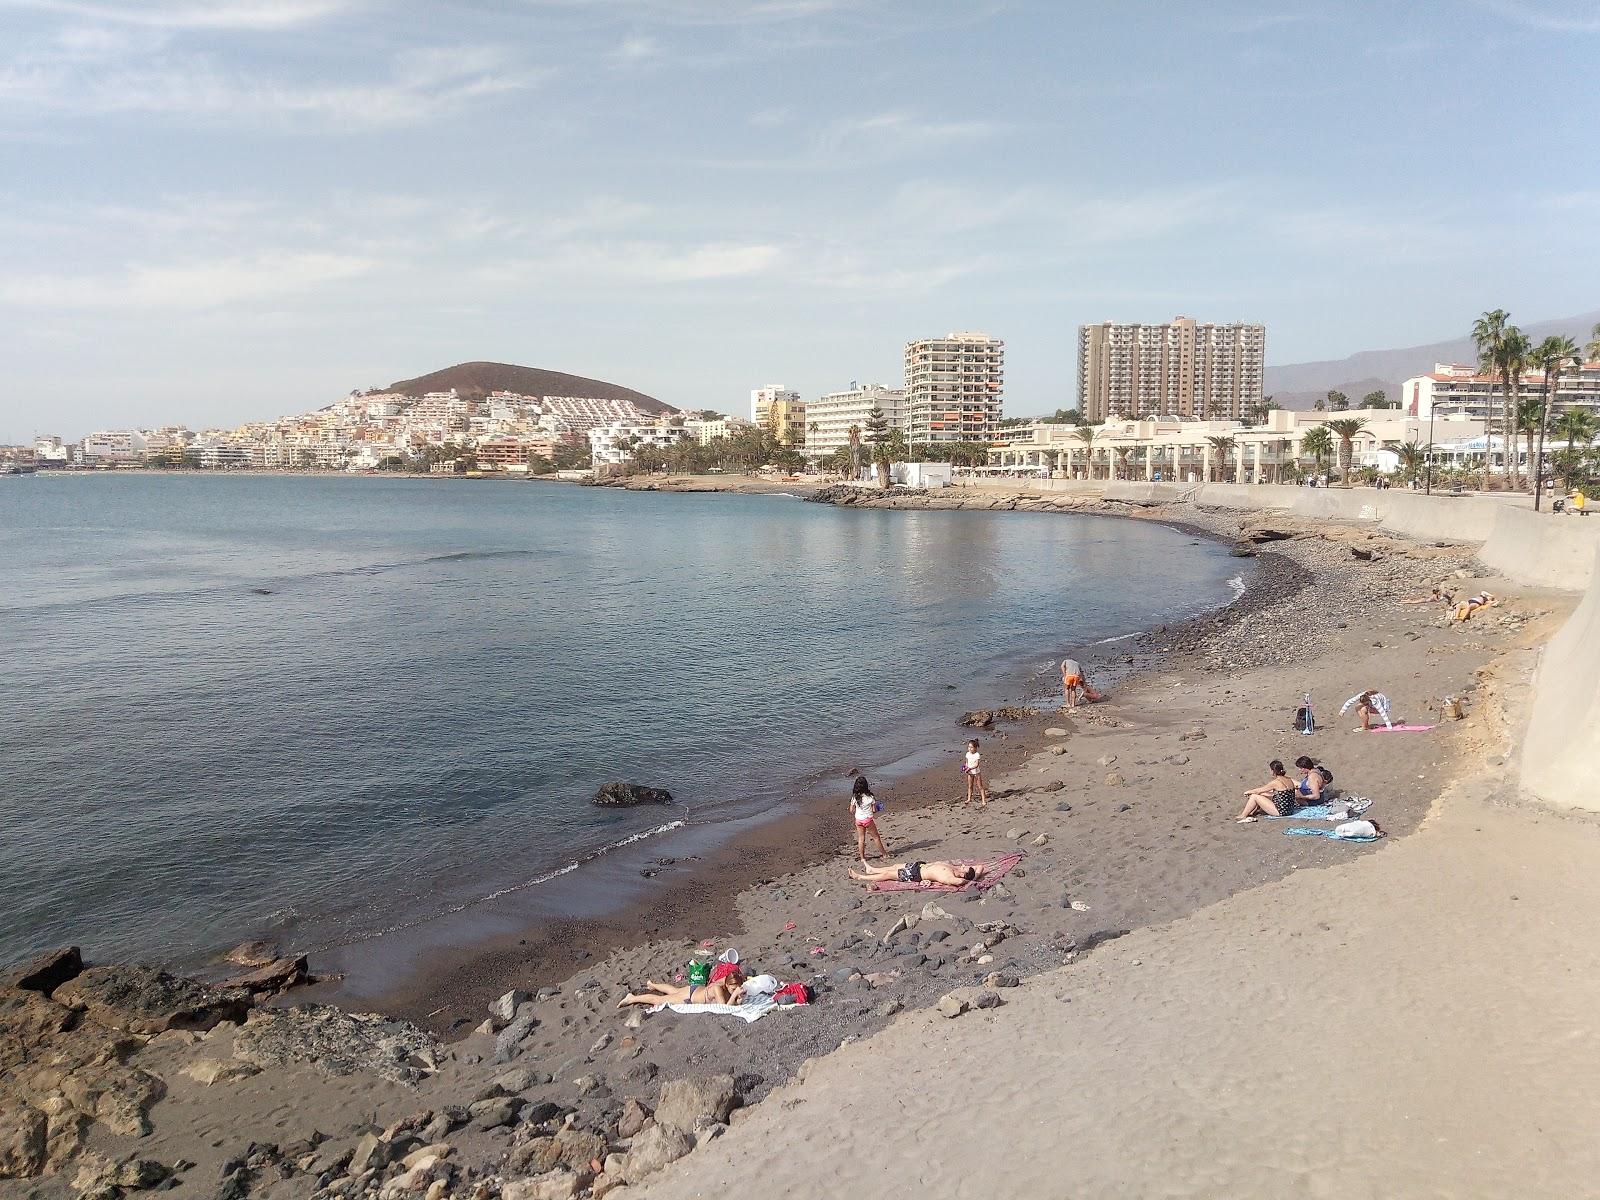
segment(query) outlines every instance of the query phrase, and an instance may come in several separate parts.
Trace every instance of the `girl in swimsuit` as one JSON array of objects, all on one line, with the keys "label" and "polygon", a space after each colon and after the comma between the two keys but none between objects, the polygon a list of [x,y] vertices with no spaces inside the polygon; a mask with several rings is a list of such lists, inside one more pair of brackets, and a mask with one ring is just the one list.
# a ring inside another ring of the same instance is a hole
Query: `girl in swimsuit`
[{"label": "girl in swimsuit", "polygon": [[880,857],[888,858],[887,848],[874,821],[878,806],[866,777],[858,775],[855,779],[852,791],[851,807],[854,818],[858,859],[864,863],[866,859],[865,847],[867,834],[870,833],[877,843]]},{"label": "girl in swimsuit", "polygon": [[986,788],[981,771],[981,756],[978,739],[970,739],[968,743],[963,772],[967,779],[965,806],[972,802],[975,784],[981,803],[981,807],[986,808],[988,801]]},{"label": "girl in swimsuit", "polygon": [[618,1010],[631,1005],[654,1007],[675,1003],[736,1004],[742,1001],[742,977],[736,971],[720,980],[702,985],[677,986],[648,981],[643,992],[627,994],[617,1005]]},{"label": "girl in swimsuit", "polygon": [[1297,795],[1295,782],[1287,777],[1283,762],[1274,759],[1268,766],[1273,776],[1267,783],[1245,793],[1245,806],[1236,819],[1240,823],[1254,820],[1259,813],[1278,817],[1292,815],[1297,806]]}]

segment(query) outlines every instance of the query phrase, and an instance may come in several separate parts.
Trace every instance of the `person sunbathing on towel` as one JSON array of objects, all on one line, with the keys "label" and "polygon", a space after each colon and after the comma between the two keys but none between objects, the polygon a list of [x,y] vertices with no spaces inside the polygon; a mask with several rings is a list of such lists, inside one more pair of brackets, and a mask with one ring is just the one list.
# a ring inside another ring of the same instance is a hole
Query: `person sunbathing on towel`
[{"label": "person sunbathing on towel", "polygon": [[982,878],[988,869],[985,864],[970,865],[949,861],[918,862],[913,861],[878,867],[866,867],[860,872],[853,869],[849,871],[850,879],[868,883],[888,882],[915,883],[928,883],[956,887]]},{"label": "person sunbathing on towel", "polygon": [[1427,596],[1401,599],[1399,603],[1405,605],[1417,605],[1440,604],[1447,606],[1453,605],[1454,601],[1452,595],[1435,585]]},{"label": "person sunbathing on towel", "polygon": [[1479,609],[1495,606],[1498,602],[1498,598],[1492,593],[1485,591],[1469,598],[1457,606],[1452,615],[1452,619],[1459,622],[1469,620]]},{"label": "person sunbathing on towel", "polygon": [[647,981],[643,992],[627,994],[617,1005],[618,1010],[631,1005],[654,1007],[672,1003],[716,1004],[740,1004],[744,998],[743,979],[736,971],[715,981],[702,985],[678,986]]}]

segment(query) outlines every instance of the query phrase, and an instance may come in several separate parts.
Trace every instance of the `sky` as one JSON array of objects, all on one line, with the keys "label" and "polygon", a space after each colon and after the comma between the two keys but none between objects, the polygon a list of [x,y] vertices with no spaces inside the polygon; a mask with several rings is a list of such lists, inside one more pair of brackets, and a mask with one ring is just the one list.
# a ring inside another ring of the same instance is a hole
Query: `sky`
[{"label": "sky", "polygon": [[1267,324],[1268,362],[1293,362],[1458,336],[1487,307],[1530,321],[1600,308],[1600,172],[1594,170],[1600,1],[1448,0],[1196,4],[1014,0],[0,0],[0,442],[171,422],[209,428],[321,407],[347,393],[475,358],[521,363],[610,379],[683,407],[745,411],[750,388],[781,382],[809,396],[859,380],[899,383],[907,339],[977,329],[1007,341],[1007,414],[1043,413],[1075,402],[1076,325],[1100,320],[1251,320]]}]

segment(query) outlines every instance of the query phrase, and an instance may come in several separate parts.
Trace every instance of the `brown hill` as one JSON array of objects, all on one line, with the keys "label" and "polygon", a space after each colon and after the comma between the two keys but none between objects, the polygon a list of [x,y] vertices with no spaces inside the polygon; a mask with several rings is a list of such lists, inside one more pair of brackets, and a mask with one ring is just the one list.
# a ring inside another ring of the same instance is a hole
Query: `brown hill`
[{"label": "brown hill", "polygon": [[533,396],[558,396],[629,400],[646,413],[674,412],[672,406],[635,390],[612,383],[560,372],[509,364],[486,362],[467,362],[389,385],[388,390],[416,397],[429,392],[455,390],[463,396],[483,396],[495,390]]}]

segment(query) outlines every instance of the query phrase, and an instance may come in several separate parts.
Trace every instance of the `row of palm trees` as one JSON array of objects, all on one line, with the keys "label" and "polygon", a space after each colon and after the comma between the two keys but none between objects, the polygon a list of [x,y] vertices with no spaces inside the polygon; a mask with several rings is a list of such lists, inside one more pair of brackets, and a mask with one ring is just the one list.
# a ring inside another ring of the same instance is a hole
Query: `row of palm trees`
[{"label": "row of palm trees", "polygon": [[[1537,449],[1530,454],[1532,482],[1537,510],[1542,497],[1544,454],[1551,393],[1564,373],[1580,369],[1586,359],[1600,359],[1600,323],[1593,328],[1589,344],[1582,350],[1569,335],[1552,335],[1535,344],[1520,328],[1512,324],[1506,309],[1487,310],[1474,324],[1470,334],[1477,351],[1480,371],[1501,382],[1500,424],[1505,470],[1511,488],[1521,487],[1517,458],[1508,451],[1526,423],[1537,431]],[[1530,420],[1521,403],[1522,376],[1532,370],[1542,374],[1542,389],[1536,418]],[[1495,428],[1495,395],[1491,385],[1485,436]],[[1489,488],[1490,456],[1486,446],[1481,485],[1485,491]]]}]

